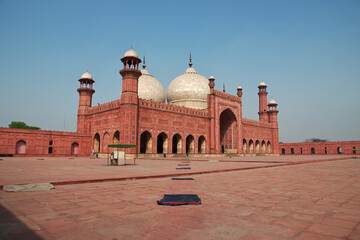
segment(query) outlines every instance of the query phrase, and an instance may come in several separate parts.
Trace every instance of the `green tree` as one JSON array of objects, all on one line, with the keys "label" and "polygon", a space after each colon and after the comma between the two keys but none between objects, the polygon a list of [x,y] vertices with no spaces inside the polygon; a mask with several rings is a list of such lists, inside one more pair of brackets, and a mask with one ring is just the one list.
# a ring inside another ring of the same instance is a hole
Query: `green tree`
[{"label": "green tree", "polygon": [[13,121],[7,126],[10,128],[25,129],[27,129],[40,130],[40,127],[32,126],[28,126],[25,122],[17,121]]},{"label": "green tree", "polygon": [[326,142],[329,140],[326,139],[312,138],[308,139],[307,139],[303,142]]}]

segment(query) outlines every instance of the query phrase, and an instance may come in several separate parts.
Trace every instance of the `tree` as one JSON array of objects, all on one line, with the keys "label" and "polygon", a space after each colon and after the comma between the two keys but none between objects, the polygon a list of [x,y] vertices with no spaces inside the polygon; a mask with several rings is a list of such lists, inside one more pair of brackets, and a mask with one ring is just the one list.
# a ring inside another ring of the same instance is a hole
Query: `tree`
[{"label": "tree", "polygon": [[17,121],[13,121],[7,126],[10,128],[25,129],[27,129],[40,130],[40,127],[32,126],[28,126],[25,122]]},{"label": "tree", "polygon": [[326,142],[329,140],[326,139],[312,138],[308,139],[307,139],[303,142]]}]

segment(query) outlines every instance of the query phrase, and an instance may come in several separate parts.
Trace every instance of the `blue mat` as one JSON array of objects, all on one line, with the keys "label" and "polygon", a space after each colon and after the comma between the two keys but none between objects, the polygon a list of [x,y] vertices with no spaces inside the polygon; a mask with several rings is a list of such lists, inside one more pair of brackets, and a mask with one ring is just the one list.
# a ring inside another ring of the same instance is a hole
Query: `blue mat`
[{"label": "blue mat", "polygon": [[195,180],[192,178],[173,178],[170,180]]},{"label": "blue mat", "polygon": [[199,205],[201,204],[201,200],[198,196],[197,194],[165,194],[163,198],[156,202],[160,205],[178,206],[181,205]]}]

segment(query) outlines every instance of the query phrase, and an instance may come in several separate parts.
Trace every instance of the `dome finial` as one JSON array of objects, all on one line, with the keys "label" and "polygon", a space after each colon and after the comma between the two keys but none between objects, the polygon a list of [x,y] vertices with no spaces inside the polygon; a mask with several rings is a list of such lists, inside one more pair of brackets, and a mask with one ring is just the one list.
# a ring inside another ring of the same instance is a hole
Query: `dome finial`
[{"label": "dome finial", "polygon": [[225,83],[223,83],[223,90],[224,94],[226,91],[225,87]]},{"label": "dome finial", "polygon": [[189,67],[192,67],[192,63],[191,52],[190,54],[190,58]]},{"label": "dome finial", "polygon": [[143,61],[143,65],[142,66],[144,70],[146,67],[145,60],[145,56],[144,54]]}]

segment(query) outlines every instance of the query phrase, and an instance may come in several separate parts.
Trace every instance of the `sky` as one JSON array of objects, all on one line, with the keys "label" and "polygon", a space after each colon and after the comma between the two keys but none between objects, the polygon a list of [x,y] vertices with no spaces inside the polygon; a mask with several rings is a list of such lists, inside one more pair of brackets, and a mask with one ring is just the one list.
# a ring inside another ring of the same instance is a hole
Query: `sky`
[{"label": "sky", "polygon": [[11,121],[22,121],[45,130],[76,131],[79,77],[88,70],[95,80],[94,87],[93,106],[121,98],[121,77],[118,71],[122,68],[121,57],[132,46],[142,59],[145,54],[147,70],[162,83],[166,91],[171,81],[186,70],[191,52],[193,65],[197,72],[207,78],[215,76],[215,89],[222,90],[224,83],[227,92],[235,95],[238,85],[243,86],[243,117],[258,120],[258,85],[262,80],[267,84],[268,100],[273,98],[278,102],[279,136],[281,142],[300,142],[313,137],[333,141],[360,140],[360,1],[356,0],[301,0],[195,1],[114,1],[106,0],[102,1],[68,0],[56,1],[0,0],[0,127],[7,127]]}]

